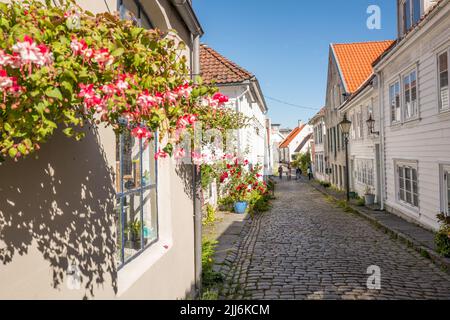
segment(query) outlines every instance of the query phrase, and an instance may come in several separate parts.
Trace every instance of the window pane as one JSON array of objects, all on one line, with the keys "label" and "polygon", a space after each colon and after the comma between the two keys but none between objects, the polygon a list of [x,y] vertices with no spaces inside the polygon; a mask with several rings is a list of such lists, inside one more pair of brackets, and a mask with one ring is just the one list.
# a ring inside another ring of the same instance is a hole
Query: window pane
[{"label": "window pane", "polygon": [[415,181],[417,181],[417,170],[415,169],[410,170],[412,171],[412,179]]},{"label": "window pane", "polygon": [[410,192],[406,191],[405,195],[406,195],[405,201],[408,203],[412,204],[412,194]]},{"label": "window pane", "polygon": [[143,224],[144,245],[147,245],[156,240],[158,236],[157,231],[158,233],[157,224],[157,208],[156,189],[152,188],[154,189],[144,190],[143,194],[144,226]]},{"label": "window pane", "polygon": [[439,56],[439,96],[440,108],[443,109],[448,109],[449,107],[449,98],[448,75],[448,56],[447,51]]},{"label": "window pane", "polygon": [[421,15],[420,0],[413,0],[413,23],[416,24],[420,19]]},{"label": "window pane", "polygon": [[416,207],[418,207],[418,197],[419,196],[415,195],[413,197],[413,205]]},{"label": "window pane", "polygon": [[411,179],[411,170],[412,169],[408,168],[403,169],[405,170],[405,179]]},{"label": "window pane", "polygon": [[406,0],[403,7],[403,11],[404,15],[403,14],[404,20],[404,24],[405,32],[408,31],[411,27],[411,13],[410,0]]},{"label": "window pane", "polygon": [[123,209],[124,218],[125,251],[125,261],[137,253],[141,248],[141,228],[142,224],[141,219],[141,212],[140,191],[127,196],[123,197]]},{"label": "window pane", "polygon": [[130,133],[128,132],[122,134],[122,166],[121,164],[123,179],[123,191],[126,192],[138,188],[140,185],[140,146],[139,139],[132,137]]},{"label": "window pane", "polygon": [[152,184],[156,184],[156,179],[155,175],[156,173],[155,166],[156,162],[154,156],[155,158],[155,142],[154,140],[150,142],[146,141],[143,142],[142,151],[142,161],[143,165],[142,172],[142,185],[147,186]]}]

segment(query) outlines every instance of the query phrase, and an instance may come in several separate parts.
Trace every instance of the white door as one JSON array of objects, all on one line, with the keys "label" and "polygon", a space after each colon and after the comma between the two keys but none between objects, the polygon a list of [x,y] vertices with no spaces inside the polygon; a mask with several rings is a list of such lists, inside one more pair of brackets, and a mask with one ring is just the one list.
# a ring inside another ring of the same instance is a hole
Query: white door
[{"label": "white door", "polygon": [[443,192],[442,190],[443,198],[443,210],[445,214],[450,215],[450,166],[444,166],[443,171]]}]

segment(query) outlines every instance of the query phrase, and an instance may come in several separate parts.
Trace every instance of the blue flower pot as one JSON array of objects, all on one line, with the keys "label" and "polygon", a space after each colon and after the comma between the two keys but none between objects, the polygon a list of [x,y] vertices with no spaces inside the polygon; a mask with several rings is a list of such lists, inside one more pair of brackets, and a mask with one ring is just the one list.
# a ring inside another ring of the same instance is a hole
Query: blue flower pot
[{"label": "blue flower pot", "polygon": [[234,207],[234,209],[235,213],[240,214],[244,214],[246,212],[248,205],[248,203],[246,202],[235,202]]}]

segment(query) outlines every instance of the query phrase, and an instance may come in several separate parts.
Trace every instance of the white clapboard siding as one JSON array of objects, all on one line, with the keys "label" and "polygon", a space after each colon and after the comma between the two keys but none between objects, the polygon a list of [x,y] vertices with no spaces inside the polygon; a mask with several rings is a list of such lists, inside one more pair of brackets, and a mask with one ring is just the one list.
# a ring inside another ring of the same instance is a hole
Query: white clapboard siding
[{"label": "white clapboard siding", "polygon": [[[449,8],[443,8],[439,19],[430,21],[427,29],[419,31],[418,36],[409,40],[406,49],[390,58],[381,71],[384,77],[383,90],[384,126],[385,126],[384,143],[386,179],[386,203],[390,208],[403,214],[432,229],[439,228],[436,216],[441,210],[439,164],[450,163],[450,113],[440,114],[438,108],[437,71],[437,54],[450,46],[450,23]],[[408,123],[391,126],[390,119],[389,87],[390,81],[413,65],[417,65],[419,108],[419,119]],[[397,177],[394,165],[395,160],[413,160],[418,162],[418,177],[419,207],[416,213],[408,207],[400,203],[397,199],[396,181]]]}]

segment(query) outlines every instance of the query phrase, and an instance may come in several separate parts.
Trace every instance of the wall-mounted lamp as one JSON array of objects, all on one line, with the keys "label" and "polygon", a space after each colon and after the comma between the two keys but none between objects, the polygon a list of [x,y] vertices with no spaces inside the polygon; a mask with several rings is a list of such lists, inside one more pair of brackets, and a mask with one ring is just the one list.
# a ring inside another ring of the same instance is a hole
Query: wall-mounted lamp
[{"label": "wall-mounted lamp", "polygon": [[370,114],[369,117],[370,118],[366,121],[370,134],[374,134],[379,135],[379,131],[374,131],[375,120],[372,118],[372,114]]}]

